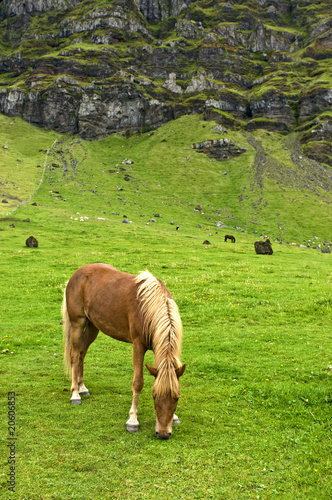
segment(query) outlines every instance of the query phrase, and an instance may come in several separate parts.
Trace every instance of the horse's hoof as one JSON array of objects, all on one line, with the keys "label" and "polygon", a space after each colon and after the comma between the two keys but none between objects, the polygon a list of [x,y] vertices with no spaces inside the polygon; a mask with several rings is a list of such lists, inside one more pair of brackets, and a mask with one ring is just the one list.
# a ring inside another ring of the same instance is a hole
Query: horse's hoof
[{"label": "horse's hoof", "polygon": [[80,396],[90,396],[90,395],[89,391],[85,391],[83,392],[79,392]]},{"label": "horse's hoof", "polygon": [[72,399],[70,400],[71,404],[80,405],[81,405],[81,400],[79,399]]},{"label": "horse's hoof", "polygon": [[179,419],[178,418],[173,420],[173,425],[180,425],[181,423]]},{"label": "horse's hoof", "polygon": [[129,432],[134,433],[138,431],[139,429],[139,425],[126,424],[126,430]]}]

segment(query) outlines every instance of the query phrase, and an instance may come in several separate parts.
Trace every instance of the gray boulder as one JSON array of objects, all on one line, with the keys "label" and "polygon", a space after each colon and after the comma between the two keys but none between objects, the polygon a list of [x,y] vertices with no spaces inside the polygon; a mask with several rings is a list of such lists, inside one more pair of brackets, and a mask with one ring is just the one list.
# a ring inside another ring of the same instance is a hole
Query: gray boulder
[{"label": "gray boulder", "polygon": [[37,239],[32,236],[30,236],[26,241],[26,246],[32,248],[36,248],[38,247],[38,243]]},{"label": "gray boulder", "polygon": [[266,254],[271,255],[273,254],[273,250],[271,244],[269,240],[265,241],[256,241],[254,244],[256,254]]}]

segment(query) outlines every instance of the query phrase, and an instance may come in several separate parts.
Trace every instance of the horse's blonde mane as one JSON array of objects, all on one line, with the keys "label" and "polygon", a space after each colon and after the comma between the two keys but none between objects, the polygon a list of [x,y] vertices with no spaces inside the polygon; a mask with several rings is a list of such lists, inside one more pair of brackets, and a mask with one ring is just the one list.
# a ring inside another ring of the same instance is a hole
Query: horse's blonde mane
[{"label": "horse's blonde mane", "polygon": [[140,302],[141,309],[143,316],[143,326],[146,344],[151,347],[154,353],[154,365],[158,372],[154,387],[155,396],[160,397],[170,394],[174,397],[178,397],[179,385],[178,378],[174,370],[181,366],[180,360],[182,340],[182,325],[178,308],[174,300],[167,296],[167,292],[166,287],[149,272],[146,271],[139,274],[136,278],[136,283],[139,285],[137,295]]}]

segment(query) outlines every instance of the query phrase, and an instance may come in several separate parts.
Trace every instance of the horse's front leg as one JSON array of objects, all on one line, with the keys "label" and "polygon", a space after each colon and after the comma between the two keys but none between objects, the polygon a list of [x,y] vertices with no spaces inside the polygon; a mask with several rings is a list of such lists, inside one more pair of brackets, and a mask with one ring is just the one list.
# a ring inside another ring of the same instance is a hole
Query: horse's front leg
[{"label": "horse's front leg", "polygon": [[143,373],[143,362],[146,349],[140,342],[139,337],[133,341],[133,367],[134,373],[132,385],[133,397],[132,404],[129,413],[129,418],[126,424],[126,429],[130,432],[137,432],[139,429],[139,423],[137,417],[137,411],[139,396],[144,384]]},{"label": "horse's front leg", "polygon": [[172,424],[175,425],[180,425],[181,422],[180,421],[176,414],[174,412],[173,420]]}]

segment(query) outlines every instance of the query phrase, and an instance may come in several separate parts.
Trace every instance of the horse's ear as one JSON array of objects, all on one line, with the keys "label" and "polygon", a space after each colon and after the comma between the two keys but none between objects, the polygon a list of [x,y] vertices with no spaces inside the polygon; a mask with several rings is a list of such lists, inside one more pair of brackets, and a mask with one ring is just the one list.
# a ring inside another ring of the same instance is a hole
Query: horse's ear
[{"label": "horse's ear", "polygon": [[186,364],[183,364],[183,365],[175,370],[177,377],[180,378],[183,374],[185,370],[186,366]]},{"label": "horse's ear", "polygon": [[148,370],[152,376],[156,377],[158,373],[158,370],[156,368],[149,366],[146,362],[145,365]]}]

